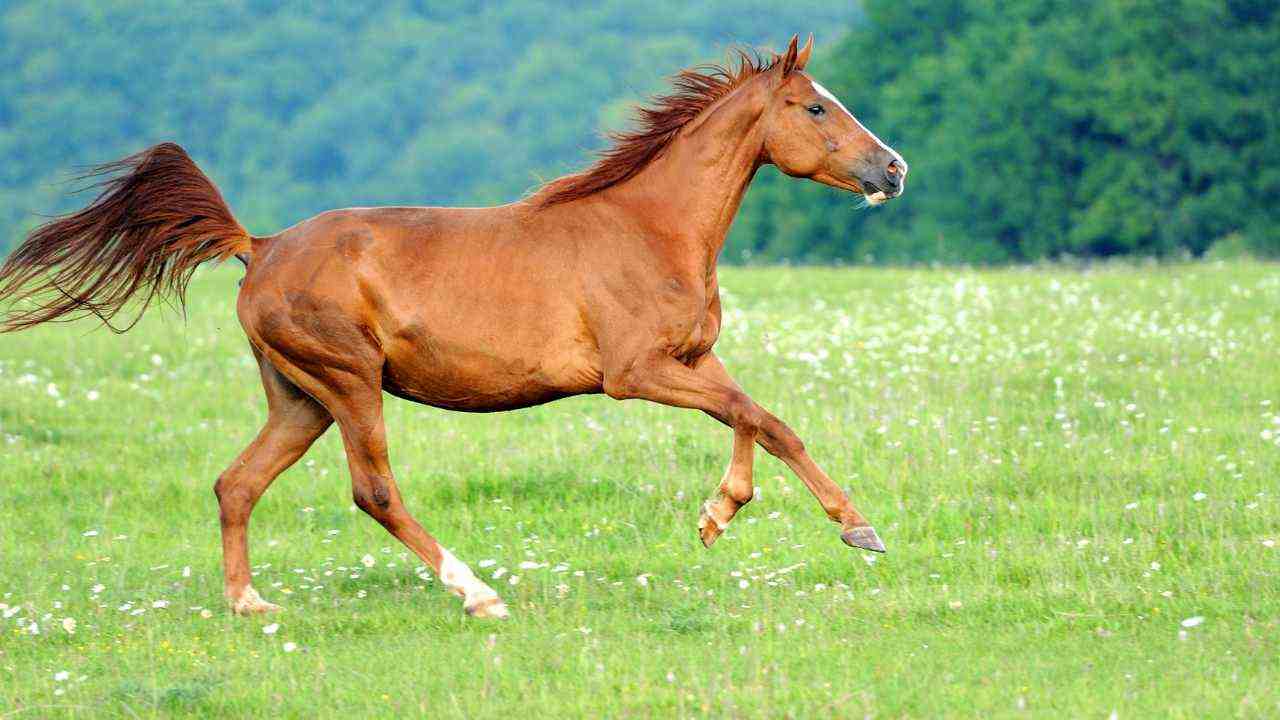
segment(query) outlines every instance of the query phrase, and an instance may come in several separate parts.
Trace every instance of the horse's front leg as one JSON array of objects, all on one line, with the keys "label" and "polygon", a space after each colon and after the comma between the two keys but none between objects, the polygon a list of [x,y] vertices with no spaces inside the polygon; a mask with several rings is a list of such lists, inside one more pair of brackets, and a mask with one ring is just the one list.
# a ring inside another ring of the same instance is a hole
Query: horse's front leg
[{"label": "horse's front leg", "polygon": [[[756,405],[758,432],[755,438],[767,451],[787,464],[817,499],[830,519],[841,525],[843,541],[850,546],[877,552],[885,552],[884,546],[874,530],[854,506],[846,494],[809,456],[802,441],[790,427],[767,411]],[[695,372],[710,382],[735,388],[738,387],[714,353],[707,353],[695,367]],[[724,416],[708,410],[713,417],[724,422],[729,422]]]},{"label": "horse's front leg", "polygon": [[722,378],[691,368],[668,356],[654,355],[626,365],[621,369],[606,373],[604,387],[607,394],[616,399],[640,398],[667,405],[703,410],[733,428],[734,438],[731,459],[715,494],[703,504],[698,525],[700,537],[705,546],[710,547],[743,505],[750,501],[754,495],[753,473],[754,445],[758,440],[762,410],[726,376]]}]

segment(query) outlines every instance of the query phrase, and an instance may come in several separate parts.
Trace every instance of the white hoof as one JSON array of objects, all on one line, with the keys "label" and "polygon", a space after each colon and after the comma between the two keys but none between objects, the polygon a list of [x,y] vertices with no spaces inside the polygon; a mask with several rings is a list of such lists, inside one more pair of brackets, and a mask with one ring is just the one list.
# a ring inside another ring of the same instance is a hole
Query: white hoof
[{"label": "white hoof", "polygon": [[446,549],[440,547],[441,561],[439,575],[445,586],[454,594],[463,597],[465,611],[470,617],[503,619],[509,617],[510,613],[505,605],[493,590],[477,578],[466,564],[460,561]]},{"label": "white hoof", "polygon": [[493,596],[476,602],[465,607],[466,612],[470,617],[481,618],[506,619],[510,616],[508,608],[500,598]]},{"label": "white hoof", "polygon": [[235,614],[242,615],[275,612],[282,610],[281,606],[265,601],[252,586],[246,586],[237,596],[228,595],[228,600],[232,610]]}]

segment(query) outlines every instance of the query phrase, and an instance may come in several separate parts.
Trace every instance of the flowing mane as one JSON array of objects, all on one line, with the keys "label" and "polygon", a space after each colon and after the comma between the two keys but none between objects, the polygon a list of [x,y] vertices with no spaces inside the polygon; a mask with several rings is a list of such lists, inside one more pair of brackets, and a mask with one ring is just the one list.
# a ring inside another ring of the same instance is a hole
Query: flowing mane
[{"label": "flowing mane", "polygon": [[594,194],[631,178],[664,152],[680,130],[705,110],[752,78],[770,70],[782,60],[782,55],[772,54],[766,60],[758,52],[739,48],[732,51],[734,57],[726,64],[705,64],[682,70],[671,79],[673,92],[652,98],[649,105],[640,105],[634,113],[634,129],[607,133],[613,145],[599,152],[597,160],[586,170],[550,181],[541,188],[539,202],[543,207],[570,201]]}]

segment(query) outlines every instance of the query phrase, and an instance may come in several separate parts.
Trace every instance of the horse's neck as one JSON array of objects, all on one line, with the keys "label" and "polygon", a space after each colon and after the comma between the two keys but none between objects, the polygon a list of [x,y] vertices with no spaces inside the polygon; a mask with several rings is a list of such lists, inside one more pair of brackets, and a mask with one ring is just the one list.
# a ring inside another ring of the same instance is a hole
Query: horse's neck
[{"label": "horse's neck", "polygon": [[757,89],[742,87],[710,109],[684,129],[661,156],[620,188],[624,206],[643,216],[649,226],[655,228],[673,248],[688,252],[712,271],[743,197],[760,163],[763,145],[763,134],[758,122],[764,104]]}]

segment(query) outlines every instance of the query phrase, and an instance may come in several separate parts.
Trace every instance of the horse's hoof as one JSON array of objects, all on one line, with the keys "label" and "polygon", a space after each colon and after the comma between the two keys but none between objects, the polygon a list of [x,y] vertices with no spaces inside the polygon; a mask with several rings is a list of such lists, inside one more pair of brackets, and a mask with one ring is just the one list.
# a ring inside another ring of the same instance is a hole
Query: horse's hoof
[{"label": "horse's hoof", "polygon": [[282,606],[272,603],[264,601],[251,604],[238,604],[233,608],[234,614],[243,615],[264,614],[278,612],[283,610]]},{"label": "horse's hoof", "polygon": [[713,522],[706,521],[704,516],[704,521],[700,521],[699,534],[700,539],[705,548],[710,549],[722,533],[718,526]]},{"label": "horse's hoof", "polygon": [[859,526],[842,533],[841,538],[845,544],[853,547],[880,553],[886,552],[885,546],[871,526]]},{"label": "horse's hoof", "polygon": [[723,532],[723,527],[710,511],[710,505],[712,501],[708,500],[702,507],[698,524],[698,528],[699,536],[705,548],[710,548],[721,535]]},{"label": "horse's hoof", "polygon": [[509,610],[503,601],[497,597],[490,597],[478,601],[464,608],[468,616],[478,618],[506,619],[510,617]]},{"label": "horse's hoof", "polygon": [[238,595],[229,599],[232,612],[238,615],[248,615],[282,611],[281,606],[265,601],[252,586],[246,586]]}]

